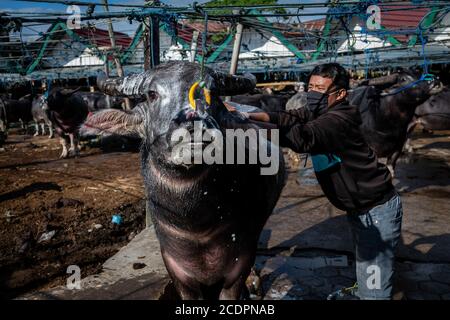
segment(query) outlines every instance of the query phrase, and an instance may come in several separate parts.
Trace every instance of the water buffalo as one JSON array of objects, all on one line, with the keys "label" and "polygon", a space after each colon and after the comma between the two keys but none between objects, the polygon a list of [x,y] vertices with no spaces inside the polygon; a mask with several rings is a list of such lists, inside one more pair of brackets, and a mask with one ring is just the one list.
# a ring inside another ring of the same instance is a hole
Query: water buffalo
[{"label": "water buffalo", "polygon": [[[417,107],[442,89],[441,84],[438,80],[418,81],[418,77],[408,71],[401,71],[401,72],[385,77],[374,79],[368,82],[369,87],[360,87],[353,90],[350,95],[350,102],[359,106],[363,123],[361,128],[364,136],[371,147],[372,147],[379,157],[388,157],[387,165],[393,176],[394,174],[396,162],[400,156],[407,138],[407,128],[413,117]],[[377,86],[389,87],[383,90],[377,89]]]},{"label": "water buffalo", "polygon": [[[79,141],[78,128],[85,120],[89,112],[93,112],[109,108],[120,109],[124,99],[121,97],[109,97],[103,93],[99,92],[85,92],[79,91],[81,88],[75,90],[59,88],[57,87],[50,91],[48,99],[48,117],[55,127],[58,134],[61,138],[61,142],[63,149],[60,157],[63,158],[73,155],[79,155]],[[70,142],[70,148],[68,148]]]},{"label": "water buffalo", "polygon": [[[135,97],[145,96],[148,100],[137,105],[132,111],[104,110],[90,115],[81,129],[82,135],[107,134],[139,135],[143,140],[141,150],[141,165],[147,197],[147,203],[160,244],[162,256],[167,269],[181,298],[186,299],[238,299],[245,287],[245,281],[254,263],[259,235],[279,196],[284,183],[284,168],[280,151],[276,148],[278,171],[272,175],[260,175],[261,164],[179,164],[174,149],[178,144],[172,140],[174,132],[182,128],[191,132],[199,122],[202,132],[208,129],[224,130],[246,125],[237,113],[228,112],[219,97],[247,92],[255,85],[255,79],[227,75],[204,68],[205,91],[196,86],[196,81],[203,77],[199,64],[171,60],[146,72],[118,79],[98,79],[98,86],[107,94]],[[194,155],[206,150],[204,142],[188,142],[187,146],[194,149]],[[251,123],[247,123],[249,128],[260,128]],[[207,103],[211,105],[205,113],[204,109]],[[194,92],[200,96],[194,99]],[[192,106],[195,99],[195,112]]]},{"label": "water buffalo", "polygon": [[20,122],[22,127],[25,128],[28,123],[32,120],[31,108],[33,96],[30,94],[24,96],[19,99],[9,99],[4,96],[1,97],[1,106],[0,106],[3,110],[1,114],[1,119],[6,132],[10,123]]},{"label": "water buffalo", "polygon": [[[426,101],[415,109],[414,116],[408,128],[408,138],[417,125],[421,125],[423,129],[428,131],[439,130],[450,130],[450,90],[446,88],[439,93],[431,97]],[[410,145],[410,140],[409,137],[404,148],[409,152],[413,151]]]},{"label": "water buffalo", "polygon": [[[84,92],[78,91],[74,95],[81,100],[80,103],[84,103],[88,108],[89,112],[93,112],[109,108],[120,109],[124,100],[123,98],[119,97],[110,97],[100,92]],[[107,102],[109,98],[109,103]]]},{"label": "water buffalo", "polygon": [[32,107],[31,111],[33,119],[35,123],[35,127],[36,131],[34,136],[39,136],[39,125],[41,125],[42,135],[45,135],[45,125],[47,125],[49,129],[49,138],[53,138],[53,127],[51,122],[48,117],[47,112],[48,106],[46,97],[43,95],[38,95],[33,99],[32,103]]},{"label": "water buffalo", "polygon": [[[65,158],[71,155],[79,155],[79,137],[78,130],[80,126],[85,120],[89,112],[87,105],[83,103],[81,97],[75,94],[80,89],[69,89],[54,87],[49,92],[47,100],[48,108],[46,111],[48,118],[54,126],[57,134],[60,138],[62,149],[61,158]],[[70,148],[68,148],[70,142]]]}]

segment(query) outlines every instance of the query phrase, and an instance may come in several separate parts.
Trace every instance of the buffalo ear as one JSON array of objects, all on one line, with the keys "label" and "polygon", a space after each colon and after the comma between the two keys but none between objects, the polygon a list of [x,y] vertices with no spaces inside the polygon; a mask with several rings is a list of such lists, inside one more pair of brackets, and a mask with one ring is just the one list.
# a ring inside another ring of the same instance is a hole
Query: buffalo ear
[{"label": "buffalo ear", "polygon": [[138,113],[134,111],[124,111],[113,109],[107,109],[89,115],[88,117],[80,129],[80,134],[83,136],[99,135],[106,136],[114,134],[119,135],[144,138],[144,122],[142,116]]}]

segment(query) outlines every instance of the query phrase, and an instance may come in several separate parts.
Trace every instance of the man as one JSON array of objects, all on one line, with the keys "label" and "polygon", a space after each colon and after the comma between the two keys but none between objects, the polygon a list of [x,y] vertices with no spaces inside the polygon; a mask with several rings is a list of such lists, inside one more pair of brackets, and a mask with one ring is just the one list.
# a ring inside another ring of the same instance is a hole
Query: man
[{"label": "man", "polygon": [[379,163],[375,154],[366,143],[360,130],[361,118],[357,107],[349,105],[346,92],[349,88],[349,76],[343,67],[335,62],[318,66],[311,72],[307,95],[307,107],[294,110],[269,113],[254,113],[246,114],[251,120],[275,123],[280,131],[280,145],[299,153],[311,153],[313,165],[319,183],[324,193],[332,204],[347,213],[355,243],[356,255],[356,271],[358,286],[357,296],[361,299],[391,299],[394,264],[394,252],[400,237],[402,216],[403,215],[401,201],[392,184],[390,174],[386,166]]}]

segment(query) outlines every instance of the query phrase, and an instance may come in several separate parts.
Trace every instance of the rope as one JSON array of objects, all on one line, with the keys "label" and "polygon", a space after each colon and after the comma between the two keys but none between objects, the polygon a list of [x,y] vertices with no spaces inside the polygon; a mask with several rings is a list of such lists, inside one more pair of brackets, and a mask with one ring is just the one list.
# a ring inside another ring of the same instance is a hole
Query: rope
[{"label": "rope", "polygon": [[423,72],[424,74],[428,74],[428,63],[427,58],[425,54],[425,45],[426,43],[423,37],[423,31],[421,27],[419,27],[419,36],[421,41],[422,49],[422,55],[424,60],[423,61]]},{"label": "rope", "polygon": [[207,51],[206,44],[207,40],[208,26],[208,13],[202,8],[198,6],[197,2],[193,2],[193,9],[204,16],[204,29],[202,33],[202,50],[201,69],[201,73],[200,86],[202,87],[204,86],[204,82],[203,82],[205,74],[205,59]]},{"label": "rope", "polygon": [[432,74],[422,74],[420,78],[417,80],[412,82],[389,93],[384,93],[380,95],[383,96],[390,96],[395,95],[408,89],[413,87],[419,83],[423,81],[433,81],[434,77]]},{"label": "rope", "polygon": [[[366,5],[380,2],[373,0],[359,2],[357,6],[353,1],[330,2],[316,3],[312,5],[307,4],[247,6],[226,6],[216,7],[198,6],[195,2],[192,7],[156,7],[146,8],[143,6],[134,6],[138,8],[142,7],[142,11],[120,11],[112,13],[108,15],[102,14],[94,14],[88,11],[86,15],[83,15],[83,20],[89,20],[93,19],[100,20],[97,24],[102,24],[100,21],[109,17],[115,18],[114,20],[126,19],[137,20],[153,14],[158,15],[162,21],[173,19],[184,18],[199,19],[199,14],[204,21],[205,27],[202,36],[202,58],[201,62],[202,78],[203,80],[205,67],[207,50],[206,45],[207,41],[208,23],[209,20],[218,21],[223,18],[230,19],[236,15],[223,15],[217,14],[218,8],[257,8],[261,9],[266,8],[272,9],[287,8],[296,8],[298,11],[288,15],[278,14],[273,15],[240,13],[239,17],[244,17],[243,22],[247,25],[263,30],[271,32],[275,30],[284,31],[289,30],[272,24],[259,22],[250,18],[269,16],[295,16],[299,19],[300,16],[304,16],[325,15],[335,17],[341,21],[345,31],[350,52],[355,42],[355,39],[346,22],[354,15],[361,15]],[[424,75],[428,74],[428,68],[429,62],[425,54],[425,42],[423,32],[427,30],[427,35],[430,35],[429,30],[433,28],[444,18],[446,13],[450,11],[450,7],[444,7],[437,10],[433,10],[423,17],[417,30],[387,31],[382,29],[377,33],[382,36],[416,32],[418,37],[422,42],[422,48]],[[397,11],[412,10],[418,8],[428,8],[431,6],[448,4],[448,2],[442,1],[429,1],[423,5],[419,3],[413,7],[405,9],[400,7],[393,1],[383,1],[383,5],[389,4],[390,8],[383,11]],[[325,37],[317,36],[313,33],[305,30],[305,36],[298,38],[307,40],[312,37],[325,40],[331,45],[330,37],[333,41],[339,40],[342,38],[333,34]],[[303,14],[299,11],[305,7],[317,8],[322,7],[330,7],[329,12],[325,13],[321,12],[311,12]],[[422,24],[426,17],[433,13],[438,15],[432,25],[425,28]],[[333,55],[330,59],[336,59],[338,55],[335,49],[331,48],[332,50],[322,51],[322,53],[328,53]],[[54,20],[34,18],[34,20],[44,24]],[[27,23],[34,21],[33,18],[24,18],[16,18]],[[93,2],[82,1],[83,5],[90,6],[94,6]],[[36,2],[47,2],[60,3],[65,0],[55,1],[48,1],[40,0]],[[19,58],[11,57],[13,58],[2,58],[2,60],[19,60]],[[27,52],[28,56],[30,53],[40,49],[32,49]],[[71,49],[71,45],[67,45],[67,50]],[[48,56],[41,59],[48,60]],[[368,71],[369,67],[366,63],[366,68]],[[52,39],[47,43],[53,43]],[[154,59],[153,54],[150,58]],[[119,5],[124,7],[128,5]],[[61,29],[56,32],[62,32]],[[189,51],[188,48],[183,51]]]},{"label": "rope", "polygon": [[328,295],[327,300],[335,300],[339,297],[342,297],[346,295],[353,295],[353,297],[358,289],[358,285],[357,282],[351,287],[343,288],[336,291]]}]

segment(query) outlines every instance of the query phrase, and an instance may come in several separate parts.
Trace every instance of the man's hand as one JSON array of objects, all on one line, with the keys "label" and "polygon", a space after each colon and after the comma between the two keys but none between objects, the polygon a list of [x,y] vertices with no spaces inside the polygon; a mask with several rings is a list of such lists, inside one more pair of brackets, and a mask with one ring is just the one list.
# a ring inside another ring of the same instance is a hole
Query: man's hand
[{"label": "man's hand", "polygon": [[229,112],[235,112],[238,110],[233,106],[224,101],[223,102],[223,103]]},{"label": "man's hand", "polygon": [[249,119],[256,121],[263,122],[270,122],[270,118],[268,114],[265,112],[259,112],[257,113],[248,113]]},{"label": "man's hand", "polygon": [[268,114],[264,112],[252,113],[245,112],[241,112],[237,111],[236,107],[235,107],[231,105],[226,102],[223,102],[228,111],[233,112],[237,112],[243,118],[257,121],[264,122],[270,122],[270,118]]},{"label": "man's hand", "polygon": [[249,118],[249,113],[245,112],[243,112],[237,111],[236,107],[233,106],[225,102],[223,102],[228,111],[231,112],[237,113],[238,116],[244,120],[248,120],[250,117]]}]

